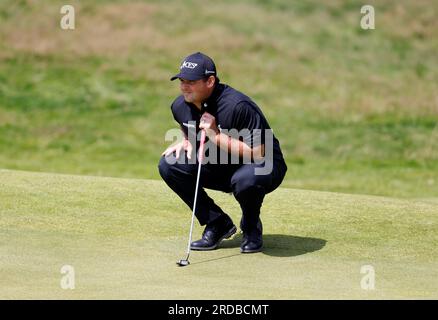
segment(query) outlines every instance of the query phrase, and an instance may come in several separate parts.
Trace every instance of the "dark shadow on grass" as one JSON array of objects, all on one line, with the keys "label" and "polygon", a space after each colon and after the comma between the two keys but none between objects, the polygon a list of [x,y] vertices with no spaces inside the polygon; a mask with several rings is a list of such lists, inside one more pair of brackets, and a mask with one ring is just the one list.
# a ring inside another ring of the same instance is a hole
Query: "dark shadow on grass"
[{"label": "dark shadow on grass", "polygon": [[[262,253],[270,256],[283,257],[290,257],[297,256],[320,250],[324,247],[327,241],[323,239],[276,234],[268,234],[263,236],[264,245]],[[218,249],[225,248],[239,248],[242,241],[242,234],[238,234],[231,239],[223,241],[220,245]],[[194,262],[191,264],[195,265],[203,263],[212,262],[223,259],[226,259],[243,255],[240,253],[229,255],[211,259]]]},{"label": "dark shadow on grass", "polygon": [[[270,256],[287,257],[297,256],[320,250],[326,245],[326,240],[317,238],[293,236],[289,235],[275,234],[265,234],[263,237],[263,253]],[[232,239],[221,243],[220,248],[227,248],[240,247],[243,235],[239,234]]]},{"label": "dark shadow on grass", "polygon": [[323,239],[307,237],[292,236],[288,235],[274,234],[263,235],[264,246],[263,253],[271,256],[284,257],[289,257],[301,255],[320,250],[326,245],[327,241]]}]

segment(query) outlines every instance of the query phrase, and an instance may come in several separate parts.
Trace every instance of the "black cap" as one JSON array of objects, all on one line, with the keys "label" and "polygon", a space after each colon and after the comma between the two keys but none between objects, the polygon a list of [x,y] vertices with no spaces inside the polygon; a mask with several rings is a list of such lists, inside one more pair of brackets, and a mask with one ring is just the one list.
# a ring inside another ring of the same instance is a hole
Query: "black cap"
[{"label": "black cap", "polygon": [[216,76],[216,67],[212,59],[206,55],[200,52],[197,52],[186,57],[182,62],[180,68],[180,72],[174,76],[170,80],[172,81],[178,78],[189,80],[197,80],[211,76],[211,75]]}]

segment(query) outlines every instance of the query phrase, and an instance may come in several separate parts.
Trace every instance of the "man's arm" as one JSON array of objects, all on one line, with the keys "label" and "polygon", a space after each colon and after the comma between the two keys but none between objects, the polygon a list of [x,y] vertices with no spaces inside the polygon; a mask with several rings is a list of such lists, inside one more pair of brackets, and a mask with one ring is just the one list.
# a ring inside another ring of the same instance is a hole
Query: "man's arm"
[{"label": "man's arm", "polygon": [[252,148],[244,142],[222,133],[218,130],[214,116],[206,112],[205,112],[201,118],[201,122],[199,127],[206,130],[206,134],[210,141],[211,141],[217,145],[223,150],[233,155],[241,157],[245,159],[261,160],[264,156],[265,152],[264,143]]},{"label": "man's arm", "polygon": [[232,137],[219,132],[212,139],[209,137],[212,141],[222,149],[233,155],[237,155],[242,158],[247,159],[259,160],[263,159],[265,150],[264,144],[262,144],[252,148],[242,141],[239,140]]},{"label": "man's arm", "polygon": [[188,159],[192,159],[191,158],[193,147],[186,135],[185,130],[181,129],[183,135],[183,139],[182,141],[167,148],[161,155],[163,156],[167,156],[173,153],[174,152],[176,152],[176,158],[178,159],[180,155],[181,150],[183,150],[187,151],[187,155]]}]

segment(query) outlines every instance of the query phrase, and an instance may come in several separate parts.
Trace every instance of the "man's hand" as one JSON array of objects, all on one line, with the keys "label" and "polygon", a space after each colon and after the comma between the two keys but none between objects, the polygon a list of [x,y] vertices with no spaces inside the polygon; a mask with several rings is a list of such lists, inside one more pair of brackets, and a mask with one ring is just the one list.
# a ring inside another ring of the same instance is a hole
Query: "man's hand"
[{"label": "man's hand", "polygon": [[206,132],[207,137],[211,140],[214,140],[217,134],[221,133],[220,132],[216,124],[216,122],[215,117],[207,112],[205,112],[202,116],[200,120],[200,124],[199,127],[200,129],[204,129]]},{"label": "man's hand", "polygon": [[167,156],[173,153],[174,151],[176,154],[176,159],[179,159],[181,151],[182,150],[186,151],[188,159],[191,159],[191,157],[193,149],[192,145],[189,140],[185,139],[183,141],[175,145],[168,147],[161,155]]}]

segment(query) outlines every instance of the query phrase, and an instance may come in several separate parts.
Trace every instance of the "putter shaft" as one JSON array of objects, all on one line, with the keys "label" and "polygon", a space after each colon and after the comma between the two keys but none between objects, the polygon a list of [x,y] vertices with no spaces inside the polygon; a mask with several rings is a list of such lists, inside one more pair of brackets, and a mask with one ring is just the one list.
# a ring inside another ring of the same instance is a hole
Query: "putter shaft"
[{"label": "putter shaft", "polygon": [[200,145],[198,153],[198,166],[197,179],[196,183],[194,201],[190,228],[189,239],[187,249],[187,256],[185,260],[188,261],[191,249],[192,235],[194,224],[195,211],[196,209],[197,197],[199,186],[200,177],[201,169],[202,162],[204,158],[204,146],[206,134],[204,129],[201,132],[201,136]]}]

